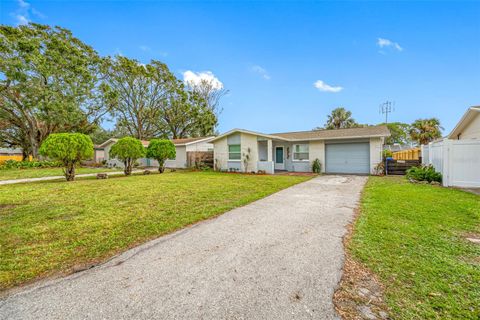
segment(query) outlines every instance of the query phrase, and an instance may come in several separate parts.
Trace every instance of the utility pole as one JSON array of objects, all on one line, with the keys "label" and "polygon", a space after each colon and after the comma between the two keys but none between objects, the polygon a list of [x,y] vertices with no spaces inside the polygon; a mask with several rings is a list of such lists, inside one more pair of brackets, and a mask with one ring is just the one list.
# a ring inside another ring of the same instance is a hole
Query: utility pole
[{"label": "utility pole", "polygon": [[379,110],[381,114],[385,114],[385,124],[388,124],[388,114],[393,112],[394,111],[394,102],[388,101],[386,101],[380,105]]},{"label": "utility pole", "polygon": [[[383,115],[384,113],[385,117],[385,125],[388,125],[388,114],[393,112],[395,109],[395,103],[387,100],[387,101],[381,104],[379,108],[379,112]],[[385,175],[388,175],[388,160],[386,156],[385,159]],[[383,153],[382,151],[382,155],[383,157]]]}]

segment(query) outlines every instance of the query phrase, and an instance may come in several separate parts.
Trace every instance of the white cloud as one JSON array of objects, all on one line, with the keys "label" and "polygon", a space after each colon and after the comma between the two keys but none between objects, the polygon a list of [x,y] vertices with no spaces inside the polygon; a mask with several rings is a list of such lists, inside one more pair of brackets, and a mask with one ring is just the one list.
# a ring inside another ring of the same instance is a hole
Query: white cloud
[{"label": "white cloud", "polygon": [[18,0],[18,5],[22,8],[29,8],[30,6],[30,4],[22,0]]},{"label": "white cloud", "polygon": [[266,80],[270,80],[271,78],[266,69],[258,65],[255,65],[250,68],[250,70],[253,72],[259,74],[262,78]]},{"label": "white cloud", "polygon": [[377,41],[377,45],[381,48],[390,47],[396,49],[397,51],[401,51],[404,49],[396,42],[394,42],[388,39],[382,38],[378,38]]},{"label": "white cloud", "polygon": [[16,11],[11,13],[10,15],[16,19],[16,21],[17,25],[21,25],[28,24],[30,21],[30,16],[33,15],[43,19],[45,18],[45,15],[44,15],[40,12],[34,8],[27,2],[23,0],[17,0],[18,7]]},{"label": "white cloud", "polygon": [[29,22],[28,18],[23,15],[17,14],[19,15],[15,15],[15,17],[17,21],[17,25],[24,25],[29,23]]},{"label": "white cloud", "polygon": [[44,19],[47,17],[44,14],[32,7],[31,10],[32,14],[42,19]]},{"label": "white cloud", "polygon": [[146,53],[148,53],[153,56],[158,55],[162,57],[167,57],[168,55],[168,53],[164,51],[160,51],[152,50],[152,48],[146,45],[140,45],[138,48],[142,51]]},{"label": "white cloud", "polygon": [[114,55],[123,56],[124,56],[122,51],[118,48],[117,47],[114,51]]},{"label": "white cloud", "polygon": [[329,85],[323,81],[321,80],[317,80],[314,84],[315,88],[316,88],[321,91],[326,92],[337,93],[343,90],[343,87],[339,86],[333,86]]},{"label": "white cloud", "polygon": [[214,89],[218,90],[223,88],[223,84],[211,71],[195,72],[188,70],[183,73],[183,78],[185,83],[192,85],[197,85],[204,81],[211,83]]}]

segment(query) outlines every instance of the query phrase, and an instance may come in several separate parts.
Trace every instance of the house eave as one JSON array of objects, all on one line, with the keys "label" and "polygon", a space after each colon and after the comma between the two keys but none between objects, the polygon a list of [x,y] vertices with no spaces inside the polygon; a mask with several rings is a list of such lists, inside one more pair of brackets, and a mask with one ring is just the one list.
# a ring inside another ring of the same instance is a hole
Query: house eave
[{"label": "house eave", "polygon": [[206,143],[213,141],[214,138],[215,140],[215,137],[207,137],[202,139],[201,139],[185,143],[183,143],[173,144],[176,146],[186,146],[194,144],[204,142],[208,142]]},{"label": "house eave", "polygon": [[265,134],[258,132],[241,129],[236,128],[226,132],[216,137],[211,141],[212,143],[225,137],[238,132],[241,133],[249,134],[266,138],[274,140],[289,141],[288,139],[277,136],[266,134]]},{"label": "house eave", "polygon": [[480,111],[480,106],[469,107],[468,109],[462,117],[455,127],[447,137],[449,139],[457,139],[457,138],[461,133],[464,129],[473,119]]},{"label": "house eave", "polygon": [[289,139],[288,141],[292,142],[307,141],[315,141],[334,140],[340,140],[359,139],[379,138],[385,138],[391,136],[389,135],[379,134],[381,135],[356,136],[352,136],[332,137],[313,138],[303,139]]}]

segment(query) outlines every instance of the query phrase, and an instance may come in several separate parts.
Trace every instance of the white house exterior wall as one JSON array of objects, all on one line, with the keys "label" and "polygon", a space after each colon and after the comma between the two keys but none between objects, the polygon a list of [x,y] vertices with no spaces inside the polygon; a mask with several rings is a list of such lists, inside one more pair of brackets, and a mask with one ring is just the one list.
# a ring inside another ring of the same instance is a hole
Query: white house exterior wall
[{"label": "white house exterior wall", "polygon": [[[257,172],[257,161],[259,160],[258,153],[258,139],[256,135],[247,134],[245,133],[241,133],[241,171],[246,171],[250,172],[252,171]],[[250,158],[247,164],[247,168],[245,168],[245,164],[243,160],[248,153]]]},{"label": "white house exterior wall", "polygon": [[381,162],[382,162],[383,138],[370,138],[370,173],[373,174],[375,173],[375,167]]},{"label": "white house exterior wall", "polygon": [[[297,142],[283,141],[273,141],[272,148],[273,161],[275,161],[275,147],[280,146],[284,146],[284,152],[285,170],[297,172],[311,172],[314,159],[319,159],[322,166],[322,172],[325,172],[325,140],[314,140],[312,141],[301,141]],[[240,142],[241,146],[242,160],[250,147],[250,161],[248,167],[248,171],[258,171],[257,164],[260,158],[258,136],[251,134],[241,132],[226,136],[214,142],[214,154],[215,168],[222,170],[228,170],[232,168],[236,168],[242,171],[245,170],[243,161],[228,161],[228,144]],[[370,173],[375,173],[375,168],[382,160],[382,154],[383,138],[371,138],[369,139],[339,139],[338,142],[361,142],[359,141],[369,142],[370,148]],[[309,161],[297,161],[293,160],[293,146],[296,144],[309,144]],[[264,154],[261,158],[265,158]]]},{"label": "white house exterior wall", "polygon": [[115,158],[112,159],[110,156],[110,152],[112,145],[113,147],[114,142],[110,142],[109,144],[104,147],[104,158],[106,161],[108,166],[113,167],[119,167],[123,168],[124,166],[123,162]]},{"label": "white house exterior wall", "polygon": [[473,120],[467,125],[461,134],[459,138],[460,140],[471,139],[479,139],[480,141],[480,112],[477,112],[477,114]]},{"label": "white house exterior wall", "polygon": [[310,171],[312,170],[313,163],[315,159],[319,159],[320,160],[322,172],[325,172],[325,145],[324,141],[311,141],[309,145],[309,149]]},{"label": "white house exterior wall", "polygon": [[224,137],[214,142],[214,167],[218,170],[228,170],[228,148],[227,137]]},{"label": "white house exterior wall", "polygon": [[213,145],[212,143],[208,142],[195,142],[197,143],[193,143],[186,145],[186,152],[200,152],[213,151],[214,146]]},{"label": "white house exterior wall", "polygon": [[241,147],[241,158],[244,159],[245,155],[249,153],[250,154],[250,158],[247,169],[249,171],[257,171],[258,151],[257,136],[249,134],[242,133],[238,134],[234,134],[215,141],[214,146],[214,156],[215,168],[222,170],[237,169],[241,171],[245,171],[245,166],[242,160],[229,160],[228,147],[229,141],[233,144],[239,143]]},{"label": "white house exterior wall", "polygon": [[[164,165],[168,168],[186,168],[187,166],[186,151],[186,146],[177,146],[175,147],[176,151],[176,158],[173,160],[167,160]],[[151,165],[154,166],[158,166],[158,162],[157,161],[151,160]]]}]

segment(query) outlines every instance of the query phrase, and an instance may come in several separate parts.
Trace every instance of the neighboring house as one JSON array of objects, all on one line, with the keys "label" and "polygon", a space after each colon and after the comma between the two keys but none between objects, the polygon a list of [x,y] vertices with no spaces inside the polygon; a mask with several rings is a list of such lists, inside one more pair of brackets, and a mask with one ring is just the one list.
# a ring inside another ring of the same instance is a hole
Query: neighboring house
[{"label": "neighboring house", "polygon": [[[213,146],[210,141],[215,137],[200,137],[197,138],[172,139],[176,150],[176,158],[167,160],[165,164],[167,168],[187,168],[187,152],[200,152],[213,151]],[[108,166],[123,167],[123,162],[122,162],[115,158],[111,159],[109,154],[111,146],[119,140],[112,137],[97,147],[104,149],[104,158],[106,161]],[[158,163],[156,160],[145,158],[136,160],[143,167],[158,167]],[[149,146],[149,141],[141,140],[142,144],[145,148]]]},{"label": "neighboring house", "polygon": [[480,107],[477,106],[469,108],[459,122],[447,137],[430,143],[422,147],[422,163],[425,165],[433,165],[437,171],[442,173],[444,186],[471,187],[480,188]]},{"label": "neighboring house", "polygon": [[446,137],[449,139],[456,140],[462,140],[469,139],[480,140],[480,106],[473,106],[475,107],[470,107],[450,134]]},{"label": "neighboring house", "polygon": [[105,153],[104,148],[103,148],[98,145],[94,145],[94,162],[96,163],[100,163],[105,160]]},{"label": "neighboring house", "polygon": [[322,171],[328,173],[365,174],[375,173],[375,168],[382,160],[382,146],[385,139],[391,134],[386,126],[371,126],[369,127],[330,130],[318,130],[267,134],[240,129],[233,129],[213,139],[215,168],[219,170],[232,170],[246,172],[256,172],[260,170],[270,173],[278,171],[311,172],[313,161],[318,158],[322,165]]},{"label": "neighboring house", "polygon": [[0,163],[1,163],[8,160],[22,161],[23,159],[23,153],[21,148],[0,148]]}]

